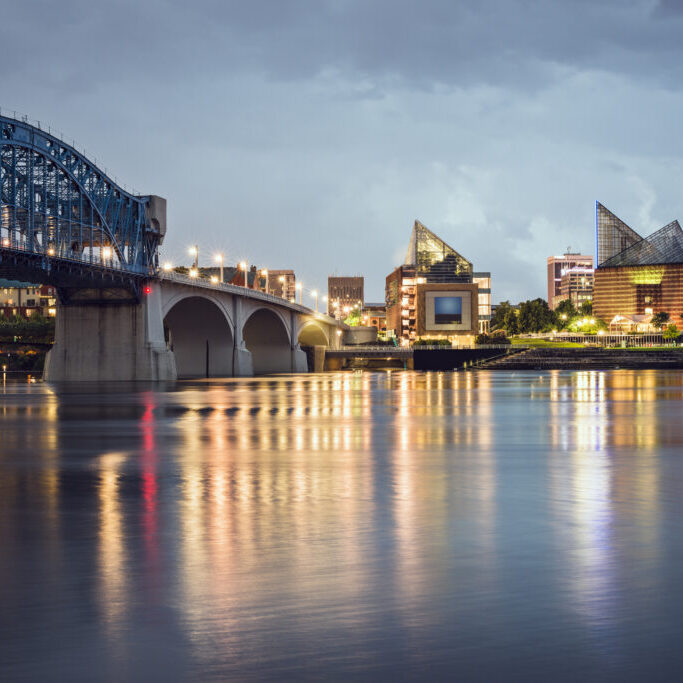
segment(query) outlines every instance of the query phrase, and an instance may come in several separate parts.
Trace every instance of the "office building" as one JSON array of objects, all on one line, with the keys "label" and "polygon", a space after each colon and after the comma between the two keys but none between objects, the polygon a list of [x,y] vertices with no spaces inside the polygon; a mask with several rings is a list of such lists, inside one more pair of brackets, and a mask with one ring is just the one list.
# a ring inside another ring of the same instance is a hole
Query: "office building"
[{"label": "office building", "polygon": [[593,268],[581,268],[577,267],[568,269],[563,273],[560,284],[560,301],[568,300],[578,309],[583,303],[592,301],[593,294],[594,272]]},{"label": "office building", "polygon": [[624,317],[641,325],[647,322],[643,316],[650,316],[659,312],[668,312],[674,322],[683,311],[683,231],[677,219],[666,225],[645,239],[603,206],[597,202],[596,211],[597,256],[602,259],[595,271],[593,301],[594,315],[611,325],[619,323]]},{"label": "office building", "polygon": [[593,256],[575,253],[569,252],[562,255],[551,256],[547,258],[547,299],[549,307],[554,310],[564,298],[569,298],[562,295],[561,286],[563,275],[569,270],[574,269],[593,270]]}]

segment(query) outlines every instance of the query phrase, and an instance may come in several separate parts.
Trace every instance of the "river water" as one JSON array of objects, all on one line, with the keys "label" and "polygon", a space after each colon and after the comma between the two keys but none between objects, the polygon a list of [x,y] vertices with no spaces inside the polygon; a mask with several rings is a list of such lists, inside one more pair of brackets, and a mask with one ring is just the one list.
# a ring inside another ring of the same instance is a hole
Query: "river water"
[{"label": "river water", "polygon": [[676,371],[410,373],[401,371],[327,374],[137,386],[129,385],[52,387],[42,384],[8,383],[0,388],[0,681],[167,681],[343,679],[422,680],[457,675],[462,680],[674,680],[683,664],[683,373]]}]

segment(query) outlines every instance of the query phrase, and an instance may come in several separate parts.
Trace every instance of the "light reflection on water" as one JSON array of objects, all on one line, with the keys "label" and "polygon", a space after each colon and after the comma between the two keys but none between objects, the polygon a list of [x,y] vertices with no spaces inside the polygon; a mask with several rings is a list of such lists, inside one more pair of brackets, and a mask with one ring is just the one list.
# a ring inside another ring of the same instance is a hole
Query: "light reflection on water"
[{"label": "light reflection on water", "polygon": [[142,680],[205,680],[361,676],[413,678],[459,672],[468,678],[601,676],[622,679],[650,674],[655,661],[664,678],[678,661],[683,538],[679,535],[683,372],[613,371],[565,373],[348,373],[189,383],[157,388],[128,386],[51,388],[43,385],[6,385],[0,394],[0,655],[1,679]]}]

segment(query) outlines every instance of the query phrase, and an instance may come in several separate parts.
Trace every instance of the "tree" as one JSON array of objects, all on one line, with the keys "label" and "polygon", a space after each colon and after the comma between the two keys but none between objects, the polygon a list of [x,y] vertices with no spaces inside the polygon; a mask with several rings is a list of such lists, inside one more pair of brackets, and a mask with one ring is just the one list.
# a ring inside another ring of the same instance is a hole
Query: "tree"
[{"label": "tree", "polygon": [[503,323],[502,328],[506,331],[508,335],[515,335],[519,333],[519,327],[517,314],[514,309],[510,308],[510,310],[506,314]]},{"label": "tree", "polygon": [[669,313],[665,312],[658,312],[652,316],[651,325],[656,328],[661,330],[669,323],[670,317]]},{"label": "tree", "polygon": [[556,308],[555,312],[560,315],[566,315],[568,320],[573,317],[577,315],[577,311],[570,299],[565,299],[560,302]]},{"label": "tree", "polygon": [[505,329],[505,319],[509,312],[514,310],[509,301],[503,301],[498,304],[495,311],[492,316],[490,325],[492,329]]},{"label": "tree", "polygon": [[577,311],[570,299],[565,299],[559,303],[555,311],[556,321],[556,325],[558,329],[566,328],[577,315]]},{"label": "tree", "polygon": [[592,316],[593,310],[593,305],[591,300],[583,301],[579,308],[578,313],[585,316]]},{"label": "tree", "polygon": [[668,339],[677,339],[680,334],[678,327],[674,324],[669,324],[663,332],[663,338]]},{"label": "tree", "polygon": [[555,313],[549,309],[547,302],[540,298],[537,299],[521,302],[519,306],[519,315],[518,319],[519,331],[523,333],[533,332],[548,331],[556,326],[557,319]]}]

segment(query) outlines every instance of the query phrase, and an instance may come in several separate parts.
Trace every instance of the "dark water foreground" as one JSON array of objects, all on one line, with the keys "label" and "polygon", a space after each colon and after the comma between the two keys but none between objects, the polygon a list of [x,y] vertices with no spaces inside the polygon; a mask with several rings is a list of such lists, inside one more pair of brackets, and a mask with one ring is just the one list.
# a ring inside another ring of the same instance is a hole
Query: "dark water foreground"
[{"label": "dark water foreground", "polygon": [[678,680],[683,661],[683,371],[553,372],[338,374],[189,383],[154,389],[127,386],[54,388],[23,383],[0,386],[0,681],[125,681],[333,679],[438,679],[457,673],[462,680]]}]

